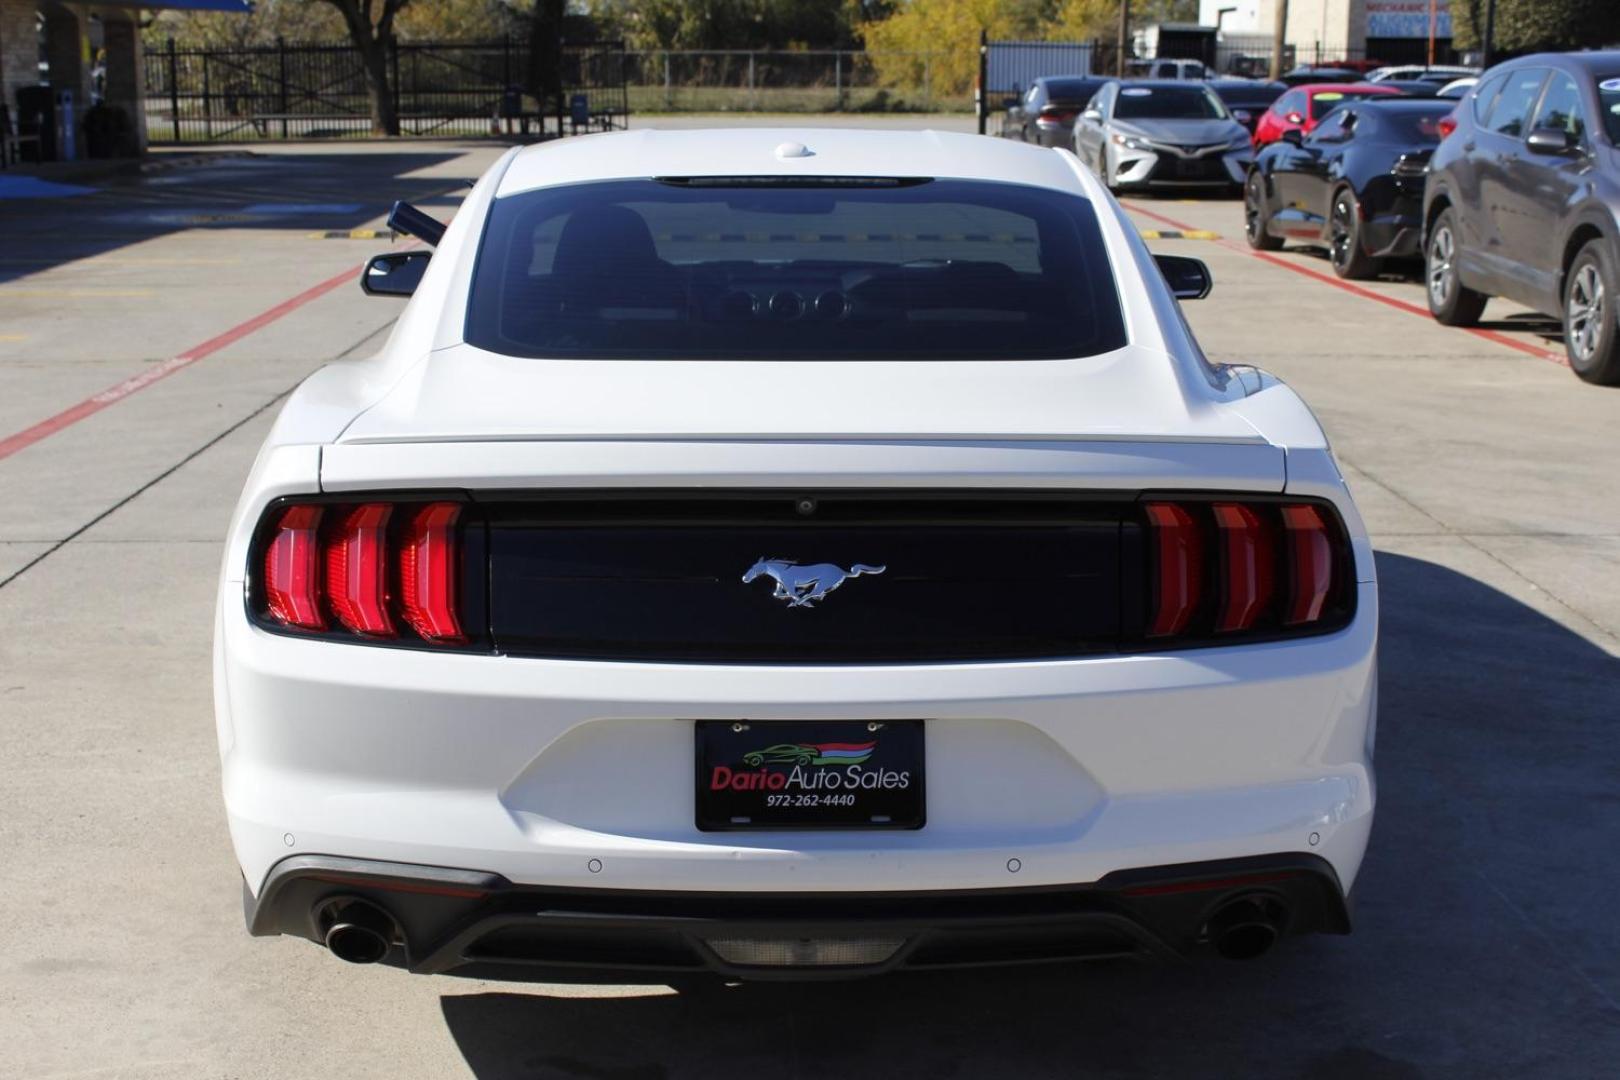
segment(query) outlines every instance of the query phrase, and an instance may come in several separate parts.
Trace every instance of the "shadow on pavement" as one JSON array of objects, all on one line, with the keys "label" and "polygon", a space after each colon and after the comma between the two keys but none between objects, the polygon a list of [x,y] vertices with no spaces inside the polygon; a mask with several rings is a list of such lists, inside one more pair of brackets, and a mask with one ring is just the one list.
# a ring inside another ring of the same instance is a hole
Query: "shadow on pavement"
[{"label": "shadow on pavement", "polygon": [[395,198],[452,207],[460,200],[446,197],[459,186],[456,177],[411,175],[463,156],[457,149],[404,149],[384,152],[317,152],[263,151],[147,175],[107,180],[90,193],[64,198],[0,199],[0,284],[11,283],[40,272],[187,229],[260,229],[298,232],[346,231],[384,215]]},{"label": "shadow on pavement", "polygon": [[481,1078],[844,1077],[1294,1077],[1318,1080],[1415,1080],[1420,1077],[1584,1077],[1612,1074],[1620,1046],[1620,873],[1611,854],[1620,829],[1620,661],[1497,590],[1430,562],[1380,552],[1383,612],[1379,819],[1357,889],[1357,932],[1349,937],[1294,940],[1259,962],[1152,966],[1126,963],[881,979],[837,984],[756,984],[684,995],[578,998],[557,987],[442,997],[445,1022],[474,1074]]}]

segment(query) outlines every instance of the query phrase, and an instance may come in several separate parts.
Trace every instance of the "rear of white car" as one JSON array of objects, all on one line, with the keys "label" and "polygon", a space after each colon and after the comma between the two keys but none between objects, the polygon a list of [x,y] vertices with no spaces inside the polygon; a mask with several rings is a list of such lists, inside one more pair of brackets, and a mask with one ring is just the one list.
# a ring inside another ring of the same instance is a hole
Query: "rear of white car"
[{"label": "rear of white car", "polygon": [[293,396],[258,459],[232,526],[219,596],[215,683],[226,802],[254,933],[308,936],[345,958],[489,977],[798,977],[1123,955],[1257,954],[1283,934],[1348,931],[1347,901],[1372,823],[1377,609],[1369,543],[1318,427],[1296,395],[1267,376],[1204,361],[1154,263],[1116,206],[1069,154],[956,135],[747,131],[599,137],[509,154],[479,183],[456,218],[382,354],[323,370]]}]

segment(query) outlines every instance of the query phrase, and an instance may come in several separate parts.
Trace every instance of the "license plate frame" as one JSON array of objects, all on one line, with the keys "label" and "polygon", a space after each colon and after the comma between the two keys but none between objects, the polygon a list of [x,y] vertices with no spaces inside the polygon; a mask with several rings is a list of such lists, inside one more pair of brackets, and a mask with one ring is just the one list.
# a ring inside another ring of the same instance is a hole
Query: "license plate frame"
[{"label": "license plate frame", "polygon": [[925,723],[922,719],[878,720],[747,721],[698,720],[694,722],[694,817],[699,831],[862,830],[918,830],[926,825],[926,760]]}]

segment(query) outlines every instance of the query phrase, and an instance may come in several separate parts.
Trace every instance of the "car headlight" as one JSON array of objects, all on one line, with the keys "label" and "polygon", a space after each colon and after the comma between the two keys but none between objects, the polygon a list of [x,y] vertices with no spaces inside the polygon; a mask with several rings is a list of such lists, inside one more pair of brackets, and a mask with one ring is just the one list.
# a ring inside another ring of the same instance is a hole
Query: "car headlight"
[{"label": "car headlight", "polygon": [[1138,137],[1115,133],[1111,135],[1111,140],[1117,145],[1136,150],[1151,150],[1153,145],[1146,140]]}]

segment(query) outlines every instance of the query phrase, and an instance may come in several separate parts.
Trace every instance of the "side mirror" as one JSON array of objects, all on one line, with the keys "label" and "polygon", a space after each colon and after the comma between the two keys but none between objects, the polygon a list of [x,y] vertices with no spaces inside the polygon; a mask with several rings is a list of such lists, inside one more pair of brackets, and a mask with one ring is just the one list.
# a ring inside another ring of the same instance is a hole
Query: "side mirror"
[{"label": "side mirror", "polygon": [[405,298],[414,294],[431,260],[432,252],[412,251],[410,252],[386,253],[372,257],[365,266],[359,282],[365,295]]},{"label": "side mirror", "polygon": [[1099,109],[1092,107],[1088,107],[1080,113],[1081,119],[1094,122],[1101,121],[1102,115]]},{"label": "side mirror", "polygon": [[1544,127],[1533,130],[1528,137],[1527,142],[1528,149],[1533,153],[1547,155],[1565,155],[1578,148],[1579,142],[1577,137],[1561,128]]},{"label": "side mirror", "polygon": [[1291,128],[1283,131],[1280,136],[1280,140],[1296,147],[1301,147],[1303,144],[1303,135],[1300,130]]},{"label": "side mirror", "polygon": [[1213,280],[1207,265],[1201,260],[1186,256],[1155,254],[1154,258],[1177,300],[1195,300],[1207,297],[1212,290]]}]

